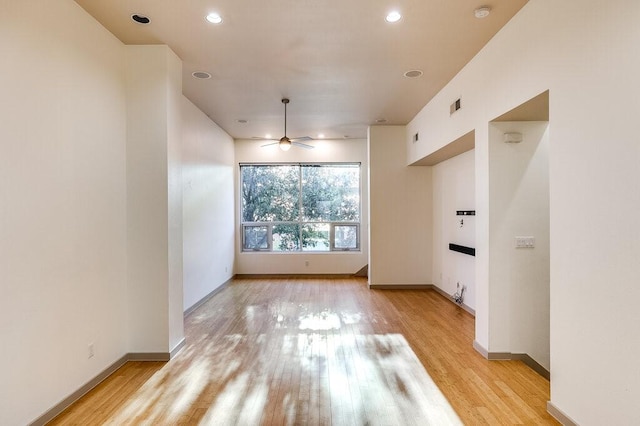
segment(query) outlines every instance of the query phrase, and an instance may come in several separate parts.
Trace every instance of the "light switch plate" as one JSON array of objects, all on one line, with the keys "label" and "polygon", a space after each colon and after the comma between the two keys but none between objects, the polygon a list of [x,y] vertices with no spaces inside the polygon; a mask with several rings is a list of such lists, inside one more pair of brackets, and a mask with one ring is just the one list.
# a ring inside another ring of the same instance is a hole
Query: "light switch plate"
[{"label": "light switch plate", "polygon": [[534,248],[535,246],[535,238],[531,236],[516,236],[515,239],[515,247],[518,248]]}]

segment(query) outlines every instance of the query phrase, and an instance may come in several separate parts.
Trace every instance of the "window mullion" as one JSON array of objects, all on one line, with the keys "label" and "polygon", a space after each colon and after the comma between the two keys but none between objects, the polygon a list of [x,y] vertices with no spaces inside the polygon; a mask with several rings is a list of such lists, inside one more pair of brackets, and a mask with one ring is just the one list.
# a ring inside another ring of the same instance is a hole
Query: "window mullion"
[{"label": "window mullion", "polygon": [[302,181],[302,165],[298,163],[299,175],[299,206],[298,225],[299,231],[300,247],[300,251],[303,251],[303,230],[302,226],[303,204]]}]

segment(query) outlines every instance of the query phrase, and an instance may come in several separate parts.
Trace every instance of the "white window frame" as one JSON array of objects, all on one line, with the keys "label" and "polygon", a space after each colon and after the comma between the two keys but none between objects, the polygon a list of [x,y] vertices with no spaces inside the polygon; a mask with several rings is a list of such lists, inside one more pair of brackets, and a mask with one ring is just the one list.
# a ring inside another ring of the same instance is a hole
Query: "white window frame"
[{"label": "white window frame", "polygon": [[[264,222],[247,222],[242,224],[242,251],[249,252],[267,252],[272,251],[272,223]],[[246,248],[246,240],[245,238],[246,234],[245,230],[252,227],[267,227],[267,248]]]},{"label": "white window frame", "polygon": [[[331,222],[330,229],[330,251],[360,251],[360,223],[352,222]],[[356,247],[352,248],[339,248],[335,247],[335,228],[339,226],[354,226],[356,229]]]},{"label": "white window frame", "polygon": [[[305,222],[300,219],[296,221],[251,222],[242,222],[242,194],[240,194],[240,204],[239,213],[240,217],[241,247],[241,252],[246,253],[265,253],[265,252],[282,254],[301,253],[326,253],[357,252],[361,252],[361,239],[360,228],[362,217],[362,166],[361,162],[345,162],[337,163],[328,162],[326,163],[239,163],[239,188],[242,188],[242,166],[287,166],[296,165],[300,167],[317,165],[320,166],[343,165],[354,165],[358,167],[359,176],[358,181],[359,185],[358,192],[358,208],[360,220],[351,222],[347,221],[326,222],[312,221]],[[294,224],[300,226],[300,250],[284,251],[273,250],[273,227],[281,224]],[[329,237],[329,250],[304,250],[302,247],[302,226],[311,224],[327,224],[330,226]],[[335,230],[336,226],[355,226],[356,230],[356,248],[339,248],[335,247]],[[247,248],[245,238],[245,228],[258,227],[267,227],[267,248]],[[302,188],[302,174],[299,175],[299,188]],[[300,196],[300,204],[302,204],[302,195]],[[300,213],[302,213],[302,205],[300,207]]]}]

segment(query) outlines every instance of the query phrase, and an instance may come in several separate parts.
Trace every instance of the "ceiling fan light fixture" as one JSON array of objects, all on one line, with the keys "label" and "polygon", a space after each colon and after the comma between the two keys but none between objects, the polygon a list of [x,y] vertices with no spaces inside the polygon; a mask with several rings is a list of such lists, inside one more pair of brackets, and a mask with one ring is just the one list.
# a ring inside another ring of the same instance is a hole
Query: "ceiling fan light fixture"
[{"label": "ceiling fan light fixture", "polygon": [[[284,98],[280,101],[284,104],[284,136],[278,140],[279,139],[271,139],[275,141],[275,142],[262,145],[262,147],[278,145],[282,151],[287,151],[294,145],[301,148],[308,149],[313,149],[314,147],[301,142],[302,141],[313,140],[313,138],[307,136],[299,137],[291,139],[287,136],[287,105],[289,102],[289,98]],[[270,135],[267,135],[267,139],[270,139]]]},{"label": "ceiling fan light fixture", "polygon": [[288,138],[284,137],[279,141],[279,146],[282,151],[288,151],[291,147],[292,143],[291,142]]}]

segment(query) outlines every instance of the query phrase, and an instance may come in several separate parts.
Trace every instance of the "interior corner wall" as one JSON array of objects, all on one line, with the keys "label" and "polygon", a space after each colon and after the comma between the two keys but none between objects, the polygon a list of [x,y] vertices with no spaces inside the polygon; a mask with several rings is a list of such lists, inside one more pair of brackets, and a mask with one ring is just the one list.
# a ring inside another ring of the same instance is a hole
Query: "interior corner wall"
[{"label": "interior corner wall", "polygon": [[432,187],[431,167],[417,166],[407,166],[407,153],[405,143],[406,126],[371,126],[369,130],[368,150],[369,162],[369,206],[370,216],[369,239],[370,243],[369,256],[369,285],[419,285],[432,284]]},{"label": "interior corner wall", "polygon": [[239,163],[257,163],[344,162],[361,163],[361,212],[360,251],[340,252],[300,252],[283,254],[271,252],[267,253],[257,252],[242,252],[240,213],[240,199],[236,190],[236,236],[236,274],[353,274],[368,264],[368,235],[366,231],[369,222],[368,201],[369,188],[367,177],[368,160],[366,139],[354,139],[352,140],[316,140],[311,143],[316,147],[311,150],[293,148],[285,152],[274,146],[262,147],[264,140],[235,140],[235,153],[234,178],[237,186],[239,186]]},{"label": "interior corner wall", "polygon": [[[546,369],[550,371],[550,344],[549,329],[550,315],[549,294],[550,290],[549,275],[550,266],[549,239],[549,161],[548,122],[493,122],[489,128],[490,236],[490,251],[492,255],[490,263],[490,310],[495,320],[492,324],[489,351],[527,354]],[[535,243],[533,248],[515,248],[516,236],[535,237]],[[504,143],[504,133],[522,133],[523,140],[519,143]]]},{"label": "interior corner wall", "polygon": [[[409,163],[417,161],[470,131],[475,130],[476,170],[476,339],[480,345],[490,345],[494,320],[509,329],[502,316],[493,317],[489,299],[492,278],[488,266],[491,262],[489,214],[489,122],[549,89],[550,263],[550,336],[551,404],[581,425],[618,424],[640,424],[640,411],[630,409],[640,398],[640,370],[628,367],[636,364],[640,346],[635,327],[640,321],[640,312],[633,304],[640,296],[637,278],[640,274],[640,233],[628,213],[640,209],[640,146],[637,142],[637,118],[640,114],[640,86],[635,81],[640,72],[640,56],[632,54],[640,43],[640,3],[634,0],[620,0],[603,6],[599,0],[530,0],[484,48],[416,116],[407,126],[409,135],[419,132],[421,140],[414,144],[407,138],[404,145],[411,148]],[[450,116],[449,105],[460,96],[463,108]]]},{"label": "interior corner wall", "polygon": [[167,46],[159,45],[140,46],[130,45],[125,47],[127,56],[127,231],[129,326],[129,348],[130,352],[153,353],[168,353],[181,340],[182,292],[182,254],[177,252],[182,246],[182,190],[179,147],[180,133],[179,115],[181,98],[177,93],[180,71],[179,60]]},{"label": "interior corner wall", "polygon": [[[0,273],[0,335],[2,339],[0,354],[0,425],[22,425],[30,423],[121,357],[127,352],[126,321],[126,95],[123,45],[71,0],[5,1],[0,8],[0,94]],[[94,356],[89,358],[88,344],[94,344]]]},{"label": "interior corner wall", "polygon": [[184,297],[183,310],[187,310],[232,277],[234,273],[235,233],[234,172],[234,140],[186,98],[182,96],[182,167],[183,189],[183,268]]},{"label": "interior corner wall", "polygon": [[456,216],[457,210],[475,210],[475,151],[471,150],[440,163],[432,167],[433,196],[433,284],[450,295],[456,293],[458,283],[466,288],[464,295],[464,304],[475,310],[475,257],[465,254],[449,250],[449,243],[475,248],[475,224],[476,216]]}]

